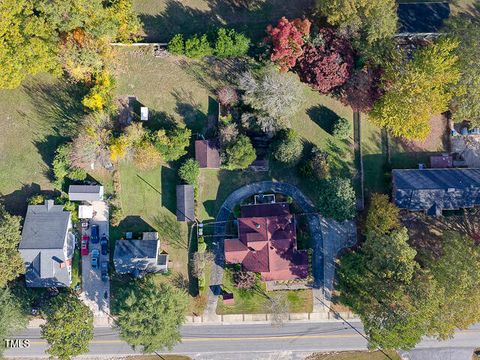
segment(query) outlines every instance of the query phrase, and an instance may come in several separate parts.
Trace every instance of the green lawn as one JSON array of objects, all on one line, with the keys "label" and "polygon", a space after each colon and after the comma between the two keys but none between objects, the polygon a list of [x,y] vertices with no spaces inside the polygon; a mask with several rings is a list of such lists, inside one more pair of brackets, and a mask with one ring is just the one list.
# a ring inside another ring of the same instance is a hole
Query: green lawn
[{"label": "green lawn", "polygon": [[382,144],[381,130],[377,127],[369,122],[366,115],[362,114],[361,117],[361,127],[362,149],[364,173],[364,184],[366,196],[373,192],[387,192],[389,187],[387,181],[389,180],[385,177],[386,167],[386,159],[385,148]]},{"label": "green lawn", "polygon": [[[265,313],[268,300],[267,294],[265,287],[265,283],[261,281],[258,282],[259,289],[255,290],[244,290],[236,288],[233,283],[231,268],[226,268],[224,273],[222,289],[226,291],[234,294],[235,305],[224,305],[222,300],[219,300],[217,307],[217,314],[246,314]],[[286,296],[289,307],[289,312],[295,313],[304,312],[311,312],[313,308],[313,299],[311,290],[296,290],[294,291],[275,291],[274,294],[280,296]]]}]

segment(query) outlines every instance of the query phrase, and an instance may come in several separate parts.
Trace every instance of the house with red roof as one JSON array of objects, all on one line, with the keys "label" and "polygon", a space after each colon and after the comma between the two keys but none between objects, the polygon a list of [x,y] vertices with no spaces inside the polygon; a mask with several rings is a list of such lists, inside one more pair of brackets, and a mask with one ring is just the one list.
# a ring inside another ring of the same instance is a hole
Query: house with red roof
[{"label": "house with red roof", "polygon": [[293,215],[290,213],[289,204],[285,203],[268,203],[242,206],[240,210],[241,215],[238,219],[238,239],[225,239],[225,261],[230,264],[241,264],[243,271],[260,273],[262,280],[269,281],[302,279],[307,278],[309,274],[308,257],[307,250],[297,250],[296,226]]}]

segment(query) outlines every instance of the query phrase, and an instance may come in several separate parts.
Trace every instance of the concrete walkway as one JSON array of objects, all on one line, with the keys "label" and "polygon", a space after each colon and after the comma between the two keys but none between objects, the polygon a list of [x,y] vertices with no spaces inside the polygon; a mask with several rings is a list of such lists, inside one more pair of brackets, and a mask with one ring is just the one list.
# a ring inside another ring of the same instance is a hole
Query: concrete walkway
[{"label": "concrete walkway", "polygon": [[[214,250],[215,260],[212,270],[207,306],[203,318],[205,322],[221,322],[221,316],[216,314],[218,298],[221,293],[221,288],[225,262],[224,255],[224,238],[227,221],[235,206],[250,196],[261,193],[280,193],[292,197],[296,203],[307,215],[313,246],[313,264],[314,286],[313,290],[314,302],[314,312],[325,312],[329,310],[321,304],[330,301],[331,287],[333,283],[334,267],[334,259],[339,248],[345,247],[348,242],[343,238],[341,228],[350,229],[352,224],[336,224],[330,226],[330,220],[326,220],[319,216],[313,202],[309,199],[296,187],[287,183],[265,181],[246,185],[230,194],[221,207],[217,216],[214,233],[217,240]],[[332,245],[328,247],[328,251],[324,253],[324,240],[322,235],[325,230],[328,237],[328,242],[333,241]],[[325,283],[325,264],[327,264],[328,275],[333,277]],[[327,294],[323,289],[326,284],[331,285]],[[329,256],[328,261],[324,261],[325,254]]]}]

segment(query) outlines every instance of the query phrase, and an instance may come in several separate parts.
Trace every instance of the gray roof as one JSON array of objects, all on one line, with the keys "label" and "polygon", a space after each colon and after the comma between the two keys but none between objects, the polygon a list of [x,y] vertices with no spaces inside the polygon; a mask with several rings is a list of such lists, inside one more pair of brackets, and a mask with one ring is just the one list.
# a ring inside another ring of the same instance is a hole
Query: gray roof
[{"label": "gray roof", "polygon": [[437,214],[443,210],[454,210],[476,206],[480,206],[480,169],[475,168],[467,169],[455,169],[450,168],[446,169],[401,170],[397,169],[392,171],[393,179],[393,195],[396,205],[400,208],[412,210],[424,210],[433,215]]},{"label": "gray roof", "polygon": [[68,193],[70,201],[99,201],[103,199],[104,190],[103,186],[97,185],[70,185],[69,188]]},{"label": "gray roof", "polygon": [[31,205],[28,207],[22,233],[22,239],[19,246],[19,250],[24,260],[26,267],[26,284],[30,287],[47,287],[70,286],[70,273],[67,265],[73,254],[75,242],[73,234],[68,233],[71,225],[70,218],[70,213],[63,210],[63,205],[54,205],[52,199],[44,205]]},{"label": "gray roof", "polygon": [[444,20],[448,19],[450,12],[449,2],[430,2],[426,3],[399,3],[397,12],[399,21],[399,27],[398,34],[435,34],[440,32],[443,25]]},{"label": "gray roof", "polygon": [[176,190],[177,207],[176,211],[177,221],[194,221],[195,217],[194,200],[194,190],[193,186],[189,185],[177,185]]},{"label": "gray roof", "polygon": [[154,272],[160,270],[157,265],[157,258],[159,246],[159,240],[117,240],[115,245],[114,260],[113,258],[116,272],[121,273],[133,273],[142,271],[147,272]]}]

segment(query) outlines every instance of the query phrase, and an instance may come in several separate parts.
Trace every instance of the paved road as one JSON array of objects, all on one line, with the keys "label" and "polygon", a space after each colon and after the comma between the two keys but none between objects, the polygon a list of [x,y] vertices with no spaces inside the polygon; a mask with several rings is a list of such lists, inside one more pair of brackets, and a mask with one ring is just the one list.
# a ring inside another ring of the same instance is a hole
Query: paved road
[{"label": "paved road", "polygon": [[[110,295],[110,289],[109,282],[102,281],[100,269],[92,269],[91,262],[91,253],[93,249],[98,249],[100,253],[100,242],[93,244],[90,240],[89,256],[82,256],[82,292],[80,297],[90,308],[94,314],[95,318],[95,325],[109,325],[109,319],[108,315],[110,311],[109,307]],[[99,227],[99,234],[101,239],[102,234],[109,234],[109,220],[108,207],[104,201],[95,201],[93,204],[95,215],[90,224],[97,224]],[[100,263],[105,260],[108,260],[108,256],[100,255]],[[87,234],[90,236],[90,227]]]},{"label": "paved road", "polygon": [[217,216],[214,230],[217,241],[217,245],[214,250],[215,256],[215,262],[212,271],[210,283],[210,289],[208,293],[208,300],[204,316],[209,321],[217,321],[216,309],[222,281],[225,261],[224,256],[224,240],[221,236],[225,234],[226,223],[235,206],[254,194],[265,193],[279,193],[287,195],[293,198],[300,208],[306,213],[310,213],[307,217],[314,244],[313,268],[315,283],[316,297],[323,298],[322,286],[324,281],[323,274],[323,246],[320,217],[316,213],[316,209],[313,203],[296,187],[290,184],[270,181],[266,181],[249,184],[238,189],[229,195],[222,205]]},{"label": "paved road", "polygon": [[[281,359],[286,358],[291,359],[302,356],[312,352],[325,351],[366,349],[366,341],[349,327],[341,322],[324,322],[322,323],[289,323],[281,328],[274,328],[267,324],[238,325],[184,326],[182,330],[182,343],[176,346],[172,352],[190,355],[195,359],[259,359],[270,358]],[[458,332],[454,338],[443,343],[432,339],[425,339],[413,353],[423,354],[423,357],[411,357],[412,360],[423,359],[451,360],[451,357],[441,357],[441,355],[455,353],[459,356],[454,360],[464,360],[460,355],[470,353],[480,342],[480,323],[470,329]],[[135,353],[128,345],[119,339],[118,334],[110,328],[95,328],[95,339],[90,343],[90,353],[86,356],[91,358],[96,355],[126,355]],[[35,328],[26,330],[19,338],[27,338],[31,340],[31,347],[27,349],[8,349],[5,355],[11,357],[15,356],[24,357],[28,356],[37,357],[43,356],[47,345],[40,337],[39,329]],[[353,323],[357,329],[362,330],[361,323]]]}]

